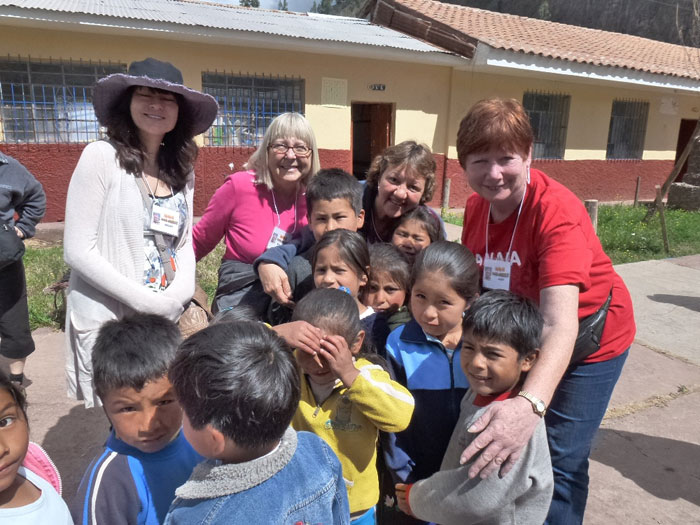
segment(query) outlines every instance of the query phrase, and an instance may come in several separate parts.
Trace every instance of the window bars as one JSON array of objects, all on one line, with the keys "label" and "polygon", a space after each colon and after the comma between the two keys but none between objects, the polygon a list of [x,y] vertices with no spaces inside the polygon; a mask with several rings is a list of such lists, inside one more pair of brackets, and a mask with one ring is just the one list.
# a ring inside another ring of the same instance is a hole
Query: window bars
[{"label": "window bars", "polygon": [[97,80],[112,73],[125,72],[126,66],[122,64],[65,60],[35,60],[9,56],[0,58],[0,142],[9,143],[79,143],[92,141],[102,137],[92,104],[92,88]]},{"label": "window bars", "polygon": [[220,108],[215,122],[205,135],[205,146],[246,146],[255,147],[260,144],[265,131],[273,119],[278,115],[285,112],[304,112],[305,81],[299,78],[263,76],[237,75],[215,72],[204,72],[202,76],[202,88],[204,92],[212,95],[218,101]]},{"label": "window bars", "polygon": [[570,102],[570,95],[536,92],[525,92],[523,98],[523,106],[529,117],[535,138],[533,149],[533,158],[542,159],[563,159],[565,150]]},{"label": "window bars", "polygon": [[606,159],[642,159],[649,107],[649,102],[637,100],[613,100],[611,114],[609,132],[607,144]]}]

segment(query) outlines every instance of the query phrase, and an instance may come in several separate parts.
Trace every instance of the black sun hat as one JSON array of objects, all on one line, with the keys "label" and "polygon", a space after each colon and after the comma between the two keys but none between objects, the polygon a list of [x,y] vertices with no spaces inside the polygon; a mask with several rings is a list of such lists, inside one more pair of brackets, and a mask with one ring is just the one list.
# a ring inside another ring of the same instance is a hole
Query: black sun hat
[{"label": "black sun hat", "polygon": [[192,130],[195,135],[202,133],[208,129],[216,117],[218,110],[218,104],[212,96],[183,86],[183,79],[181,71],[168,62],[163,62],[153,58],[146,58],[145,60],[130,63],[127,74],[119,73],[110,75],[98,81],[93,90],[93,104],[96,115],[101,124],[105,125],[116,103],[130,86],[142,86],[169,91],[181,95],[188,107],[192,120]]}]

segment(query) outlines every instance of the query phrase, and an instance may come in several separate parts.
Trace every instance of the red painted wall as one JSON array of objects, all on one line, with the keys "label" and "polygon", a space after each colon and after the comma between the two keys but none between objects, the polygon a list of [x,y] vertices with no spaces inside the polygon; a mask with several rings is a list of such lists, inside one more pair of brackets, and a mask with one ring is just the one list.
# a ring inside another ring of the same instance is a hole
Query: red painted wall
[{"label": "red painted wall", "polygon": [[[196,177],[194,201],[194,215],[200,215],[204,212],[211,197],[229,174],[242,169],[255,148],[213,147],[205,147],[200,149],[199,155],[195,168]],[[332,150],[320,149],[319,153],[321,166],[338,167],[352,172],[352,158],[349,150]],[[233,172],[229,167],[230,162],[234,164]]]},{"label": "red painted wall", "polygon": [[24,165],[43,185],[47,198],[47,211],[43,221],[48,222],[62,221],[64,217],[64,209],[69,181],[85,144],[0,144],[0,150],[4,153],[13,157]]},{"label": "red painted wall", "polygon": [[[47,212],[43,220],[45,222],[63,221],[66,197],[69,181],[85,144],[1,144],[0,150],[18,160],[43,184],[47,197]],[[195,168],[197,174],[194,201],[195,215],[202,215],[209,200],[228,174],[232,173],[228,163],[233,163],[235,171],[241,170],[255,148],[201,147]],[[347,150],[327,150],[321,149],[319,153],[322,166],[340,167],[351,172],[352,164],[351,152]]]},{"label": "red painted wall", "polygon": [[[566,185],[582,199],[597,199],[601,201],[633,200],[637,175],[642,177],[640,199],[652,200],[655,194],[654,185],[663,183],[673,167],[673,161],[618,161],[584,160],[580,161],[534,161],[533,166]],[[44,222],[63,221],[68,182],[85,144],[1,144],[0,150],[22,162],[37,178],[43,185],[47,195],[47,212]],[[233,162],[235,171],[239,171],[255,149],[251,148],[202,147],[196,165],[195,216],[203,213],[210,198],[231,171],[228,164]],[[437,174],[436,188],[430,206],[441,206],[444,175],[451,179],[449,207],[463,207],[471,190],[467,184],[463,171],[456,159],[446,159],[445,154],[436,154]],[[343,168],[349,172],[352,168],[352,159],[350,150],[332,150],[320,149],[319,153],[322,166]]]},{"label": "red painted wall", "polygon": [[[542,160],[533,162],[532,166],[565,185],[583,200],[594,199],[604,202],[634,199],[637,176],[641,176],[640,199],[653,200],[655,196],[655,185],[663,183],[673,168],[674,162],[670,160],[660,161],[651,160],[643,161],[616,161],[594,160],[568,161],[549,161]],[[447,159],[446,175],[451,179],[450,198],[450,207],[463,207],[472,190],[468,187],[464,173],[456,159]]]}]

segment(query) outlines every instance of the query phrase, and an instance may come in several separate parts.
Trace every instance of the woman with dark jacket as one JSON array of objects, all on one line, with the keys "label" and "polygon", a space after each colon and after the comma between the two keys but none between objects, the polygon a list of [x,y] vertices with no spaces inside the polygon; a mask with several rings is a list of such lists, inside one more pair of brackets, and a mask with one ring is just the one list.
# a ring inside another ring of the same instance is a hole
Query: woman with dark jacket
[{"label": "woman with dark jacket", "polygon": [[[26,357],[34,351],[35,346],[31,336],[27,301],[26,282],[22,257],[0,269],[0,354],[9,360],[10,380],[21,387],[24,379],[24,366]],[[14,159],[0,152],[0,227],[7,230],[1,234],[14,234],[22,240],[33,237],[36,225],[44,215],[46,208],[46,198],[42,186],[24,166]]]}]

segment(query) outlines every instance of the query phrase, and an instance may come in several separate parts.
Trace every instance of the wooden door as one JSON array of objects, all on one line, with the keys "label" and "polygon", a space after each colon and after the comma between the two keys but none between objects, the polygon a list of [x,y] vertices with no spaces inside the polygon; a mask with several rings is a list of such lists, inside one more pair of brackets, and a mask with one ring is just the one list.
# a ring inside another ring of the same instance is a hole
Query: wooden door
[{"label": "wooden door", "polygon": [[364,179],[373,159],[392,143],[392,136],[393,104],[353,103],[351,107],[352,119],[352,144],[353,174],[359,179]]}]

